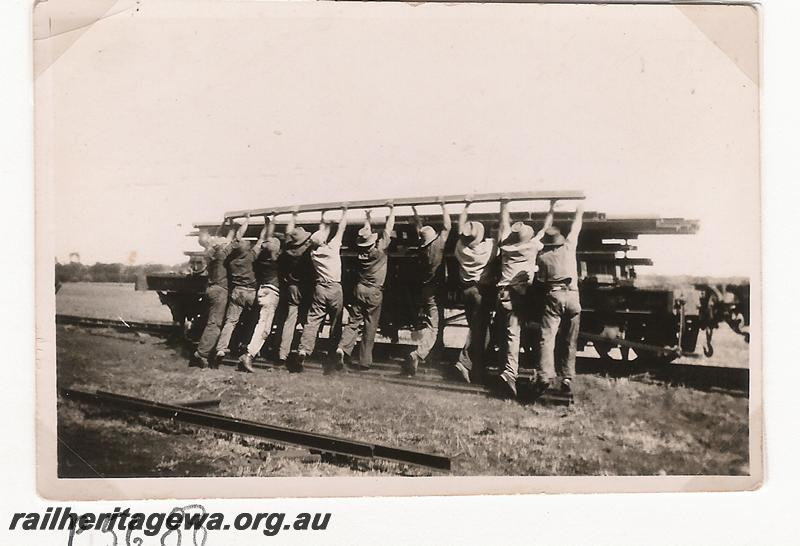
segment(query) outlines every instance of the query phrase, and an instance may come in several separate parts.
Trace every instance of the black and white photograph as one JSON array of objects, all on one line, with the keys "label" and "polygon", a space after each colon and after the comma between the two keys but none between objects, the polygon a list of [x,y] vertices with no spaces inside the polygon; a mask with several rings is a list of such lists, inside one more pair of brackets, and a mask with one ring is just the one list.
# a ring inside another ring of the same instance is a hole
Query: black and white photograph
[{"label": "black and white photograph", "polygon": [[64,499],[171,497],[184,485],[197,497],[400,495],[565,492],[751,490],[762,482],[761,314],[760,17],[753,5],[638,5],[169,0],[47,0],[34,8],[38,450],[40,495]]}]

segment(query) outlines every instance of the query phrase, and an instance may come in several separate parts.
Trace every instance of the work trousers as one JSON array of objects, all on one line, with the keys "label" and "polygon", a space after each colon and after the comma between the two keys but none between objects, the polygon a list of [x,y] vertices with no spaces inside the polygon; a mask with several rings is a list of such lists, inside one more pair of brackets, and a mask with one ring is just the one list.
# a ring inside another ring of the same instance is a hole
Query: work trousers
[{"label": "work trousers", "polygon": [[314,289],[313,297],[307,320],[300,338],[299,352],[309,355],[313,352],[319,330],[325,317],[329,318],[330,324],[329,345],[332,350],[338,345],[337,333],[341,336],[341,325],[343,309],[343,295],[341,283],[317,283]]},{"label": "work trousers", "polygon": [[254,357],[258,355],[262,348],[264,343],[271,332],[273,321],[279,302],[279,293],[278,288],[271,285],[263,285],[258,289],[257,296],[257,300],[260,307],[258,321],[247,349],[248,354]]},{"label": "work trousers", "polygon": [[228,302],[228,289],[215,284],[208,287],[207,292],[207,298],[209,302],[208,320],[200,338],[197,351],[200,356],[207,358],[216,347],[225,318],[225,313]]},{"label": "work trousers", "polygon": [[420,331],[420,340],[415,351],[420,360],[425,360],[435,344],[437,340],[439,331],[439,312],[437,300],[433,289],[423,288],[422,299],[419,306],[419,310],[422,327]]},{"label": "work trousers", "polygon": [[463,287],[463,301],[465,308],[465,315],[468,326],[468,334],[463,348],[459,356],[458,362],[477,376],[483,373],[485,362],[484,363],[491,309],[494,303],[494,288],[483,285],[471,284]]},{"label": "work trousers", "polygon": [[286,316],[282,328],[281,339],[278,356],[280,360],[285,360],[289,355],[294,337],[300,308],[302,301],[303,294],[300,286],[296,284],[287,284],[285,288],[286,306]]},{"label": "work trousers", "polygon": [[500,288],[497,300],[497,317],[504,330],[505,359],[504,372],[505,376],[515,380],[518,374],[522,316],[524,310],[527,285],[515,285]]},{"label": "work trousers", "polygon": [[217,353],[223,352],[227,353],[233,332],[243,311],[255,305],[256,293],[256,289],[254,288],[235,286],[231,292],[231,296],[228,305],[225,319],[225,323],[222,329],[219,340],[217,344]]},{"label": "work trousers", "polygon": [[358,283],[355,289],[355,301],[351,309],[350,320],[343,330],[339,348],[348,355],[352,355],[359,329],[363,329],[360,346],[360,365],[365,366],[371,366],[373,361],[373,347],[381,312],[383,293],[379,287]]},{"label": "work trousers", "polygon": [[539,369],[544,379],[552,379],[558,373],[563,379],[573,379],[575,374],[576,347],[579,330],[581,308],[578,291],[572,290],[556,290],[545,293],[543,301],[543,313],[541,323]]}]

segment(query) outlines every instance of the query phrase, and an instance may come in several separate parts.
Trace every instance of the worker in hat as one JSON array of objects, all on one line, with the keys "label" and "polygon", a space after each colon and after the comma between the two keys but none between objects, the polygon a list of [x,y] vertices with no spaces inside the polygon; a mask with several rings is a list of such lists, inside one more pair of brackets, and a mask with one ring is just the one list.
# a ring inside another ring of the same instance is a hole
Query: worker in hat
[{"label": "worker in hat", "polygon": [[284,310],[285,316],[283,322],[278,357],[279,362],[285,363],[291,351],[300,310],[308,300],[313,289],[313,281],[314,275],[310,255],[311,248],[310,233],[301,226],[296,226],[298,210],[294,210],[286,227],[284,248],[278,260],[278,267],[281,286],[280,290],[283,301],[281,305]]},{"label": "worker in hat", "polygon": [[[204,256],[207,263],[208,281],[208,286],[206,290],[206,299],[209,304],[208,318],[193,357],[193,362],[203,369],[212,364],[209,359],[213,356],[224,323],[229,294],[228,283],[228,275],[225,262],[233,249],[233,240],[238,231],[233,228],[232,218],[223,222],[217,232],[218,234],[227,223],[228,227],[227,237],[212,236],[206,231],[201,231],[198,238],[198,242],[204,249]],[[244,232],[240,227],[242,237]]]},{"label": "worker in hat", "polygon": [[499,377],[508,394],[517,397],[516,381],[518,373],[521,327],[522,316],[525,311],[525,299],[528,287],[532,283],[536,269],[536,256],[543,247],[541,239],[552,224],[555,200],[551,201],[550,207],[541,230],[537,234],[532,227],[522,222],[517,222],[512,225],[507,201],[502,199],[500,215],[500,259],[501,271],[498,286],[498,301],[497,316],[505,331],[505,366]]},{"label": "worker in hat", "polygon": [[342,337],[337,350],[337,366],[343,366],[345,357],[350,358],[356,342],[359,328],[364,324],[360,347],[360,361],[357,369],[369,369],[372,364],[372,353],[380,316],[383,297],[383,290],[387,272],[388,255],[387,250],[391,241],[395,220],[395,209],[391,201],[386,204],[389,208],[389,214],[384,227],[380,234],[372,231],[371,222],[371,212],[367,209],[364,226],[359,230],[357,240],[358,251],[356,269],[357,281],[354,292],[354,302],[351,308],[350,319],[347,325],[343,328]]},{"label": "worker in hat", "polygon": [[485,237],[485,228],[481,222],[468,220],[468,211],[471,201],[468,197],[458,220],[459,238],[455,248],[466,318],[468,326],[468,334],[464,346],[454,367],[458,377],[466,382],[483,381],[484,360],[490,315],[496,299],[496,279],[491,265],[497,256],[498,246],[494,239]]},{"label": "worker in hat", "polygon": [[[227,307],[225,321],[217,345],[217,360],[224,358],[229,353],[229,346],[233,332],[239,322],[242,312],[255,306],[256,302],[257,282],[253,265],[260,251],[266,236],[266,228],[261,230],[258,240],[252,245],[244,236],[250,217],[249,212],[237,232],[238,238],[226,262],[231,286],[230,299]],[[240,360],[239,367],[240,371],[253,372],[252,367],[246,366]]]},{"label": "worker in hat", "polygon": [[274,234],[275,230],[275,223],[272,215],[265,215],[261,236],[263,243],[254,263],[254,270],[258,287],[256,297],[259,308],[259,317],[246,351],[240,358],[240,366],[247,371],[253,372],[252,364],[253,358],[259,354],[272,329],[273,320],[279,304],[280,290],[278,271],[278,261],[281,251],[281,242]]},{"label": "worker in hat", "polygon": [[[340,252],[343,237],[347,223],[347,207],[343,207],[336,234],[329,240],[330,232],[330,225],[325,219],[325,211],[323,211],[319,229],[310,237],[311,245],[310,255],[316,276],[311,303],[300,340],[296,361],[292,367],[296,371],[302,371],[305,358],[313,352],[319,330],[325,317],[328,317],[330,327],[328,339],[331,348],[328,353],[329,358],[333,356],[338,343],[337,337],[341,335],[341,325],[343,309],[343,295],[341,283],[342,267]],[[324,369],[327,374],[343,370],[343,365],[327,361]]]},{"label": "worker in hat", "polygon": [[437,293],[443,281],[444,271],[442,267],[445,245],[450,232],[452,222],[443,201],[441,205],[443,220],[443,228],[438,234],[431,226],[423,225],[415,207],[412,206],[419,242],[417,261],[417,267],[420,283],[420,293],[419,312],[422,324],[420,339],[418,346],[406,359],[403,370],[406,375],[414,375],[420,362],[426,359],[438,339],[439,319],[439,309],[437,299]]},{"label": "worker in hat", "polygon": [[561,379],[560,390],[566,394],[571,394],[572,390],[571,384],[574,378],[577,340],[579,331],[581,307],[578,289],[578,273],[576,251],[583,220],[583,202],[578,204],[569,234],[565,237],[557,226],[550,227],[545,233],[542,239],[543,249],[537,259],[537,284],[543,291],[543,307],[539,345],[540,349],[538,383],[545,388],[551,388],[557,374]]}]

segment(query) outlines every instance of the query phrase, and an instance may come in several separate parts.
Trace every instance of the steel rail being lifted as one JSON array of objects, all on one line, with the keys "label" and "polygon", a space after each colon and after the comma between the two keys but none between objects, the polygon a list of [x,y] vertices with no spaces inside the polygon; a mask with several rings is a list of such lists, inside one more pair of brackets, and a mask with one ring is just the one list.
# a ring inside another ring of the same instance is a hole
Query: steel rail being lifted
[{"label": "steel rail being lifted", "polygon": [[362,458],[380,458],[447,471],[451,470],[451,461],[449,457],[401,448],[353,440],[236,418],[197,409],[161,403],[144,399],[101,391],[89,392],[71,389],[59,389],[60,394],[67,399],[96,404],[102,404],[123,410],[133,411],[233,433],[249,435],[284,443],[299,445],[307,448],[338,455]]},{"label": "steel rail being lifted", "polygon": [[392,199],[378,199],[330,203],[322,203],[293,206],[283,206],[267,208],[247,209],[225,212],[225,219],[245,217],[248,213],[252,216],[259,216],[267,214],[281,214],[311,212],[316,212],[339,209],[346,205],[349,209],[366,209],[386,206],[390,200],[395,207],[404,206],[418,206],[454,203],[463,203],[468,200],[474,203],[489,202],[497,202],[502,200],[517,201],[582,200],[586,198],[583,191],[530,191],[498,193],[465,194],[419,197],[404,197]]},{"label": "steel rail being lifted", "polygon": [[[589,234],[602,233],[603,239],[635,240],[641,235],[689,235],[697,233],[700,227],[698,220],[679,218],[641,217],[634,218],[625,216],[610,215],[593,211],[586,211],[583,218],[584,222],[582,233]],[[542,222],[546,215],[546,211],[512,210],[510,213],[512,221],[523,221]],[[499,221],[498,213],[474,210],[469,213],[469,219],[491,224]],[[198,236],[201,230],[215,230],[220,227],[221,221],[204,221],[192,223],[194,230],[189,232],[187,236]],[[419,215],[423,222],[436,226],[441,223],[441,213],[435,213],[420,211]],[[554,221],[557,225],[571,222],[574,217],[574,212],[556,210],[554,216]],[[396,218],[398,223],[409,223],[413,218],[410,211],[397,211]],[[257,215],[251,218],[252,234],[256,233],[261,224],[261,217]],[[286,224],[289,220],[289,216],[282,213],[274,219],[276,224]],[[318,218],[300,218],[298,224],[312,225],[317,223]],[[352,214],[348,219],[348,224],[361,224],[364,218]],[[457,210],[449,211],[450,218],[455,222],[459,214]],[[382,225],[385,219],[378,215],[372,222],[377,225]],[[331,211],[328,221],[336,221],[335,209],[325,209]],[[251,215],[258,213],[263,214],[262,209],[251,211]],[[386,201],[379,201],[377,206],[385,206]],[[333,206],[341,207],[343,203],[338,203]],[[629,252],[637,249],[628,247]],[[579,254],[586,250],[579,249]],[[278,207],[283,210],[287,207]]]}]

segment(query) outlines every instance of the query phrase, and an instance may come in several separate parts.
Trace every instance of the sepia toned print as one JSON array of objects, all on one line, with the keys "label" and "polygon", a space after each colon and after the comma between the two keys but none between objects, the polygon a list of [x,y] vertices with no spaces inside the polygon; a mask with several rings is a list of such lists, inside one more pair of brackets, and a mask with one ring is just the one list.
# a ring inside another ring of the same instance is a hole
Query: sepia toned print
[{"label": "sepia toned print", "polygon": [[66,15],[54,5],[36,9],[38,277],[40,492],[55,498],[126,498],[176,496],[395,495],[602,491],[736,490],[754,488],[761,480],[758,14],[751,6],[582,5],[208,2],[201,0],[109,6],[101,13],[89,4]]}]

